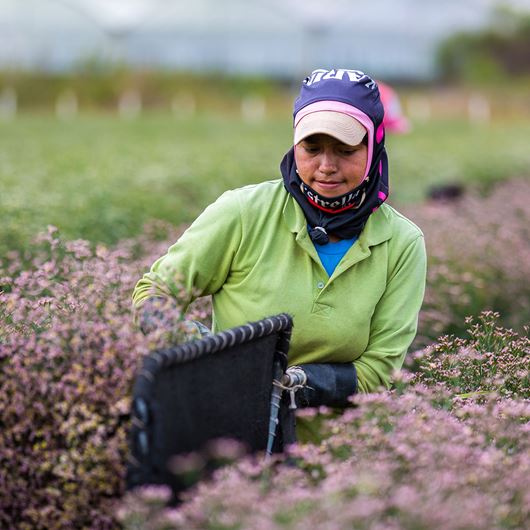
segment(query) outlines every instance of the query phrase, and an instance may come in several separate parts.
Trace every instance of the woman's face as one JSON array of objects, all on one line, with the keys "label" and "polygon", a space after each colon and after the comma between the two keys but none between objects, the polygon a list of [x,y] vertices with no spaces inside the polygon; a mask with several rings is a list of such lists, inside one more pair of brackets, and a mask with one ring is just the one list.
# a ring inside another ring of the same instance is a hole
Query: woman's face
[{"label": "woman's face", "polygon": [[354,189],[362,182],[367,162],[367,146],[363,143],[353,146],[348,145],[333,137],[323,134],[315,134],[304,139],[295,146],[295,159],[300,179],[322,196],[330,198],[342,195]]}]

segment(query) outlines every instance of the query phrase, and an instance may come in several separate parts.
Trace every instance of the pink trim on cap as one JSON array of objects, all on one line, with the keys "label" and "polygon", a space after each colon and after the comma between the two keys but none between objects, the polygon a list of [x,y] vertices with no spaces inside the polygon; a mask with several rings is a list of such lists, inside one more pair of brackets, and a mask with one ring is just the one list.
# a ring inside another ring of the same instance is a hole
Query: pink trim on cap
[{"label": "pink trim on cap", "polygon": [[386,200],[387,196],[384,192],[380,191],[378,193],[378,198],[384,201]]},{"label": "pink trim on cap", "polygon": [[382,140],[384,135],[384,126],[382,122],[378,127],[376,133],[376,139],[377,143],[381,143]]},{"label": "pink trim on cap", "polygon": [[296,115],[294,121],[294,126],[295,128],[302,118],[311,113],[322,111],[334,111],[349,115],[360,122],[368,132],[368,151],[367,162],[363,178],[363,182],[368,175],[371,165],[373,149],[374,131],[373,123],[369,117],[360,110],[353,106],[345,103],[329,100],[313,103],[301,109]]}]

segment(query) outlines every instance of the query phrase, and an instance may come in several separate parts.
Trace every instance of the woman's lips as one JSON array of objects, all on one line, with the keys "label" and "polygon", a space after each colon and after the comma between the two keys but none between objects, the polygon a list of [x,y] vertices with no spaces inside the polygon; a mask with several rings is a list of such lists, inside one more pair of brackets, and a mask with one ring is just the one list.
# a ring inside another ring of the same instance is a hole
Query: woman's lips
[{"label": "woman's lips", "polygon": [[327,190],[332,190],[342,185],[342,181],[317,181],[319,180],[315,181],[315,184],[322,189]]}]

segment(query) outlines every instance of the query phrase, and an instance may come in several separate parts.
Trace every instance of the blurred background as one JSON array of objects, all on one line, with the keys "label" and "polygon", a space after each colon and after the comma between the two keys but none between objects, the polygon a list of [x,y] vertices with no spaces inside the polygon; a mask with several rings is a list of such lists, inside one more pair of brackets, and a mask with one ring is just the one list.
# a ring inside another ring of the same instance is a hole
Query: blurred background
[{"label": "blurred background", "polygon": [[[432,81],[445,73],[462,73],[460,69],[484,70],[468,72],[467,76],[492,75],[497,60],[508,60],[508,70],[515,74],[524,68],[524,20],[518,20],[529,6],[527,0],[447,0],[442,7],[433,0],[376,0],[369,4],[352,0],[330,0],[325,3],[314,0],[228,0],[220,6],[211,0],[196,0],[193,4],[179,0],[3,0],[0,4],[0,27],[3,45],[0,51],[0,61],[4,68],[59,72],[91,70],[118,64],[136,69],[186,70],[201,73],[214,70],[228,74],[257,75],[287,80],[299,77],[313,68],[326,64],[354,65],[388,79],[413,82]],[[448,64],[449,57],[441,64],[436,64],[439,45],[456,32],[482,33],[482,53],[493,52],[490,58],[482,57],[482,64]],[[499,34],[496,40],[490,33],[494,30]]]},{"label": "blurred background", "polygon": [[65,235],[110,243],[135,234],[153,216],[176,224],[190,220],[225,189],[278,176],[278,163],[291,142],[291,106],[301,79],[316,67],[360,68],[387,85],[384,89],[391,168],[392,200],[399,204],[415,203],[432,194],[445,194],[444,188],[465,182],[489,182],[528,173],[530,96],[530,1],[448,0],[442,4],[433,0],[375,0],[369,3],[350,0],[227,0],[220,5],[212,0],[197,0],[191,4],[180,0],[0,0],[0,180],[1,249],[26,247],[34,233],[49,223],[57,225]]}]

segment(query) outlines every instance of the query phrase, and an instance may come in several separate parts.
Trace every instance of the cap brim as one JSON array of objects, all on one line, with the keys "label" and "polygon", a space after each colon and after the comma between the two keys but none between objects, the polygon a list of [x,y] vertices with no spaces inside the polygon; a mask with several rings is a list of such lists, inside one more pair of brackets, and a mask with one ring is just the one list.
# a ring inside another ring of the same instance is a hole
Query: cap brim
[{"label": "cap brim", "polygon": [[367,132],[363,125],[356,119],[344,113],[333,111],[317,111],[306,115],[296,124],[294,134],[294,145],[311,135],[318,134],[326,134],[331,136],[348,145],[359,145]]}]

